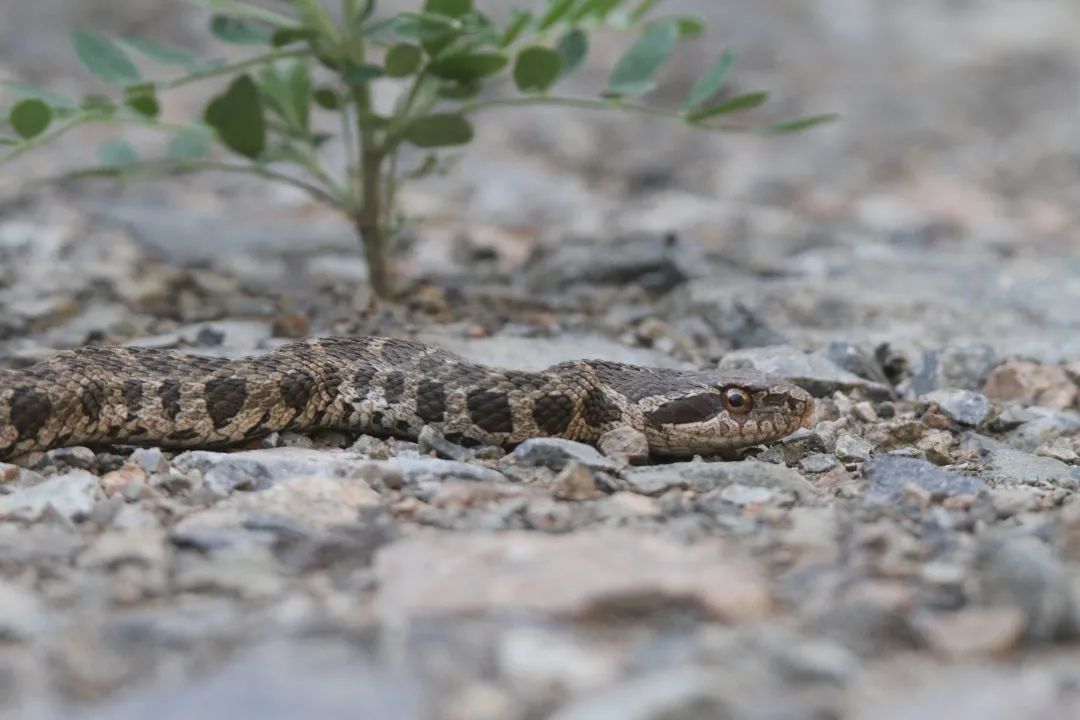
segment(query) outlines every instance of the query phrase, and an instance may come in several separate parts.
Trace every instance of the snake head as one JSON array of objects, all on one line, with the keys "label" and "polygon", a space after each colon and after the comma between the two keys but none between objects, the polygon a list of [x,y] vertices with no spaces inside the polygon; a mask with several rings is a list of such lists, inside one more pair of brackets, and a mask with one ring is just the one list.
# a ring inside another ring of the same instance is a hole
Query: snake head
[{"label": "snake head", "polygon": [[807,391],[789,382],[753,371],[740,369],[685,374],[682,379],[685,389],[676,394],[651,397],[642,403],[643,429],[653,454],[678,456],[722,454],[740,448],[773,441],[785,437],[801,427],[808,427],[814,408],[813,398]]}]

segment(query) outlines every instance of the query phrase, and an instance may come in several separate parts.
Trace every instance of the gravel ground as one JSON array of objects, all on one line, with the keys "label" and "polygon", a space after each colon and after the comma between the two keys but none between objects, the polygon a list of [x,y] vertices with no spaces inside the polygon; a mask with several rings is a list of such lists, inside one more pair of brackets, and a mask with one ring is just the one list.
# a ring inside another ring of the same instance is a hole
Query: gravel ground
[{"label": "gravel ground", "polygon": [[[300,336],[375,332],[435,342],[484,362],[531,369],[582,355],[673,367],[753,366],[793,378],[819,398],[813,427],[738,460],[633,465],[577,443],[536,439],[511,451],[461,448],[427,435],[415,443],[333,433],[274,436],[233,452],[65,448],[0,465],[0,713],[20,718],[355,717],[451,720],[658,720],[662,718],[964,720],[1080,717],[1080,235],[1078,231],[1080,15],[1071,2],[818,2],[746,0],[672,3],[710,16],[713,39],[678,58],[669,80],[680,91],[721,46],[743,51],[737,82],[774,91],[781,112],[841,111],[842,123],[787,139],[715,138],[634,118],[543,111],[485,117],[479,143],[450,175],[409,188],[403,203],[417,221],[398,246],[398,266],[412,297],[407,305],[366,310],[365,270],[346,226],[302,196],[233,178],[189,179],[123,187],[101,182],[25,187],[25,181],[85,158],[96,130],[0,172],[0,367],[22,367],[58,349],[90,343],[127,343],[231,355],[260,352]],[[203,16],[174,9],[161,17],[137,3],[50,1],[2,8],[0,73],[77,87],[78,72],[56,51],[73,23],[191,40]],[[603,80],[599,59],[577,82]]]}]

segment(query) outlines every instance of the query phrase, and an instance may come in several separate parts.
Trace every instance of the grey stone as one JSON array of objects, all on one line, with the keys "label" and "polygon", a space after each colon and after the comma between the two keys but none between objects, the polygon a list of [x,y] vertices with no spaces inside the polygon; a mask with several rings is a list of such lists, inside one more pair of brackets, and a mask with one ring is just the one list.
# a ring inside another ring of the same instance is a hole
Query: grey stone
[{"label": "grey stone", "polygon": [[1077,632],[1076,599],[1073,594],[1069,570],[1055,550],[1034,536],[1012,532],[999,532],[986,537],[980,543],[975,558],[976,580],[974,594],[980,605],[1016,607],[1022,611],[1026,620],[1026,636],[1031,641],[1044,642],[1075,637]]},{"label": "grey stone", "polygon": [[890,384],[889,379],[874,353],[862,346],[853,343],[840,341],[833,341],[828,344],[824,351],[824,356],[843,369],[867,380],[886,386]]},{"label": "grey stone", "polygon": [[273,448],[230,453],[192,451],[176,457],[173,466],[183,471],[197,470],[203,473],[205,484],[221,495],[227,495],[238,489],[259,490],[296,476],[342,478],[414,483],[451,478],[490,482],[505,481],[505,477],[493,470],[477,465],[433,458],[411,457],[396,457],[383,461],[373,461],[353,453],[296,448]]},{"label": "grey stone", "polygon": [[817,397],[825,396],[838,391],[849,392],[858,390],[873,398],[883,399],[892,395],[889,386],[868,380],[843,369],[827,358],[819,354],[807,353],[789,345],[778,345],[769,347],[739,350],[726,354],[719,363],[719,368],[752,368],[764,373],[787,379],[801,386]]},{"label": "grey stone", "polygon": [[873,444],[864,438],[848,433],[840,433],[837,437],[835,445],[835,453],[837,458],[843,462],[864,462],[870,458],[873,450]]},{"label": "grey stone", "polygon": [[690,489],[700,492],[706,492],[734,484],[792,492],[801,501],[809,500],[817,494],[816,488],[793,469],[778,465],[753,461],[736,462],[687,462],[636,468],[625,471],[624,478],[629,490],[640,494],[657,496],[673,489]]},{"label": "grey stone", "polygon": [[942,414],[958,425],[972,427],[976,427],[982,424],[988,417],[991,409],[991,403],[985,395],[968,390],[956,389],[943,389],[929,392],[919,398],[921,402],[937,405]]},{"label": "grey stone", "polygon": [[786,337],[772,328],[762,315],[737,298],[718,298],[699,308],[700,315],[717,336],[733,349],[738,349],[782,345],[789,341]]},{"label": "grey stone", "polygon": [[916,394],[923,395],[935,390],[952,388],[974,391],[981,391],[990,372],[1001,360],[991,346],[982,344],[959,344],[926,352],[912,378],[911,387]]},{"label": "grey stone", "polygon": [[569,440],[557,438],[532,438],[523,442],[514,449],[512,456],[517,464],[532,467],[545,467],[557,471],[562,470],[568,463],[573,462],[595,470],[615,470],[617,466],[613,460],[604,456],[595,448],[589,445]]},{"label": "grey stone", "polygon": [[49,616],[40,598],[32,591],[7,580],[0,579],[0,643],[21,642],[32,640],[41,634],[49,625]]},{"label": "grey stone", "polygon": [[92,720],[132,720],[151,717],[161,720],[179,720],[196,717],[208,720],[227,720],[238,717],[258,717],[264,720],[293,720],[301,717],[324,718],[384,718],[388,720],[416,720],[431,716],[425,708],[424,692],[415,678],[376,667],[356,643],[327,637],[319,639],[269,640],[240,651],[210,672],[196,674],[160,687],[140,689],[86,711],[83,716]]},{"label": "grey stone", "polygon": [[141,469],[148,474],[163,472],[168,471],[169,464],[161,449],[157,447],[149,448],[136,448],[130,457],[130,461],[134,462]]},{"label": "grey stone", "polygon": [[837,467],[838,463],[836,457],[822,453],[818,453],[803,458],[799,463],[799,467],[806,472],[817,474],[825,472]]},{"label": "grey stone", "polygon": [[559,243],[547,256],[532,264],[530,270],[538,286],[544,288],[564,288],[584,283],[598,285],[608,284],[620,286],[631,283],[655,293],[666,293],[690,279],[701,275],[702,252],[699,246],[672,235],[639,234],[615,239],[617,251],[598,253],[595,241]]},{"label": "grey stone", "polygon": [[986,490],[986,483],[976,477],[968,477],[946,470],[921,459],[891,455],[883,455],[868,461],[862,468],[869,482],[865,499],[875,503],[895,503],[903,497],[905,486],[913,484],[932,494],[943,494],[948,496],[965,495],[976,495]]},{"label": "grey stone", "polygon": [[95,504],[106,498],[97,477],[83,470],[77,470],[66,474],[53,477],[35,486],[18,490],[8,495],[0,496],[0,517],[30,521],[37,520],[49,508],[60,516],[70,520],[78,520],[87,516],[93,509]]},{"label": "grey stone", "polygon": [[1031,454],[1008,448],[997,448],[989,451],[985,463],[984,476],[993,481],[1000,483],[1033,484],[1045,482],[1056,483],[1068,483],[1070,487],[1075,487],[1080,481],[1080,468],[1071,467],[1056,459]]},{"label": "grey stone", "polygon": [[732,717],[730,707],[718,696],[715,678],[700,668],[687,668],[660,671],[620,683],[600,693],[573,701],[551,716],[551,720],[657,720],[661,718],[721,718]]},{"label": "grey stone", "polygon": [[644,433],[629,427],[621,427],[610,431],[601,436],[598,442],[599,450],[617,463],[626,464],[646,461],[649,456],[649,448],[647,439]]},{"label": "grey stone", "polygon": [[1040,446],[1064,436],[1080,432],[1080,413],[1073,411],[1062,411],[1039,407],[1030,407],[1028,411],[1030,419],[1020,424],[1007,435],[1007,443],[1018,450],[1033,451]]},{"label": "grey stone", "polygon": [[79,446],[57,448],[46,452],[35,466],[39,468],[78,469],[83,470],[91,470],[95,468],[96,462],[96,457],[94,452],[88,448]]},{"label": "grey stone", "polygon": [[417,439],[418,448],[420,453],[426,455],[433,452],[440,458],[463,462],[469,459],[473,454],[469,449],[449,441],[440,433],[430,426],[425,425],[421,430]]}]

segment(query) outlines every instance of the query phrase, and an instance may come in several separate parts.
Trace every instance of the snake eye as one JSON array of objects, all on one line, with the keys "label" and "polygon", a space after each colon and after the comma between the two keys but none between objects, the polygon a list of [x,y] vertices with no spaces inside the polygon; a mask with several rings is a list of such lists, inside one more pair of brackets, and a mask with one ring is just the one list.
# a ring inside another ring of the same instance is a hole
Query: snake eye
[{"label": "snake eye", "polygon": [[738,388],[728,388],[723,395],[724,405],[727,410],[734,414],[743,414],[749,411],[752,406],[752,400],[749,394]]}]

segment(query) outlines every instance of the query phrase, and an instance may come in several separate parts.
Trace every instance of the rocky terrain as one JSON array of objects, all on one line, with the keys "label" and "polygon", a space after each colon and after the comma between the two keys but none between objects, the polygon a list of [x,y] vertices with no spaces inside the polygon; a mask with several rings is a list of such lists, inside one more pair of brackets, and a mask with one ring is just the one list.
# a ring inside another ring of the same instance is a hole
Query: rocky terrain
[{"label": "rocky terrain", "polygon": [[[230,355],[257,353],[302,336],[358,333],[416,337],[491,364],[531,369],[582,356],[677,367],[752,366],[793,378],[819,398],[813,427],[737,460],[634,464],[569,441],[533,440],[513,450],[460,448],[433,434],[414,443],[335,433],[272,436],[231,452],[67,448],[0,463],[0,713],[20,718],[355,717],[451,720],[578,720],[690,718],[866,720],[1063,718],[1080,717],[1080,268],[1077,12],[1069,2],[821,2],[671,2],[709,17],[714,39],[680,58],[672,73],[676,91],[723,45],[743,51],[737,82],[770,89],[788,111],[844,113],[838,124],[791,138],[712,137],[637,118],[552,111],[491,115],[454,173],[409,188],[403,203],[416,222],[397,241],[397,262],[409,302],[371,308],[363,263],[346,224],[293,192],[233,178],[185,178],[124,187],[101,181],[30,186],[26,181],[80,160],[102,129],[0,170],[0,367],[21,368],[58,349],[90,343],[137,344]],[[47,1],[0,31],[0,73],[79,88],[79,70],[43,48],[75,23],[190,40],[204,16],[148,17],[139,4]],[[605,77],[603,45],[579,83]]]}]

